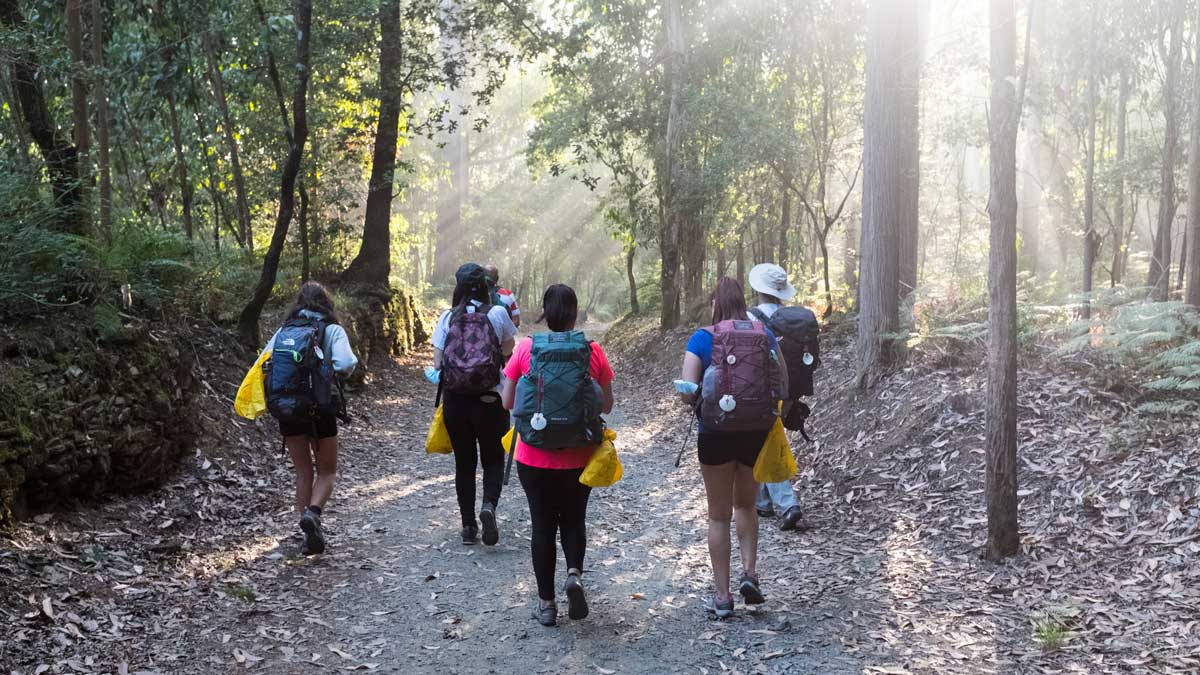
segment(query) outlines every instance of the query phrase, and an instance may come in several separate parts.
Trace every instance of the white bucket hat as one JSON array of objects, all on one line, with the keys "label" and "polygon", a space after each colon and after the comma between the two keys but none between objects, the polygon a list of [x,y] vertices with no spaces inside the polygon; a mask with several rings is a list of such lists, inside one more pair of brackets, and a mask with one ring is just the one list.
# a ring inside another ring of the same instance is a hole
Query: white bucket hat
[{"label": "white bucket hat", "polygon": [[761,263],[751,269],[748,276],[748,281],[751,288],[757,292],[775,297],[786,301],[794,297],[796,293],[795,287],[788,282],[787,273],[782,267],[772,263]]}]

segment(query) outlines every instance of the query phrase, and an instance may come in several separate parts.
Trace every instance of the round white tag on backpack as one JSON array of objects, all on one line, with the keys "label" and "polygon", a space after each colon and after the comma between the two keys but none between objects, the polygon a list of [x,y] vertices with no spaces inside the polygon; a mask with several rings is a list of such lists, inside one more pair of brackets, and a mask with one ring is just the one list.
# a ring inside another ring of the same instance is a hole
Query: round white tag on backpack
[{"label": "round white tag on backpack", "polygon": [[803,364],[810,366],[814,363],[815,359],[811,353],[806,352],[803,356]]},{"label": "round white tag on backpack", "polygon": [[732,395],[726,394],[719,401],[719,407],[726,412],[732,412],[736,407],[736,402]]},{"label": "round white tag on backpack", "polygon": [[737,361],[737,359],[735,355],[731,354],[727,356],[726,360],[727,364],[732,365],[734,365]]},{"label": "round white tag on backpack", "polygon": [[539,412],[534,414],[531,418],[530,425],[534,430],[540,431],[545,429],[547,425],[547,421],[543,414]]}]

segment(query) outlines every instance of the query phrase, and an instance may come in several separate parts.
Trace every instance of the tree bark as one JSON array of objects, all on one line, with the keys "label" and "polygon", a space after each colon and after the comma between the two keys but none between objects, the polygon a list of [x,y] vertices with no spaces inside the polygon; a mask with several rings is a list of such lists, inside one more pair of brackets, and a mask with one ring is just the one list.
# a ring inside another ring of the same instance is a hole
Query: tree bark
[{"label": "tree bark", "polygon": [[1156,230],[1153,239],[1153,249],[1147,283],[1151,290],[1151,299],[1158,301],[1165,301],[1169,294],[1172,253],[1172,227],[1177,208],[1175,189],[1175,167],[1178,151],[1178,85],[1182,48],[1182,28],[1185,3],[1181,0],[1174,0],[1173,16],[1163,92],[1165,125],[1161,173],[1161,190]]},{"label": "tree bark", "polygon": [[1130,84],[1130,76],[1127,67],[1121,67],[1118,98],[1116,153],[1115,161],[1117,166],[1115,203],[1114,208],[1114,219],[1112,231],[1113,243],[1113,254],[1110,277],[1110,286],[1114,287],[1122,283],[1123,273],[1123,253],[1127,244],[1125,238],[1125,188],[1126,184],[1125,177],[1126,170],[1128,103]]},{"label": "tree bark", "polygon": [[1018,206],[1016,192],[1016,147],[1020,114],[1019,96],[1013,82],[1016,75],[1016,36],[1014,0],[990,0],[990,58],[991,84],[989,116],[990,158],[990,191],[988,209],[990,220],[988,393],[986,401],[986,498],[988,529],[985,557],[996,560],[1016,553],[1019,547],[1017,478],[1017,385],[1016,218]]},{"label": "tree bark", "polygon": [[1096,9],[1093,2],[1090,13],[1090,26],[1088,42],[1088,74],[1087,95],[1088,123],[1085,156],[1083,265],[1082,298],[1081,316],[1085,319],[1090,319],[1091,309],[1097,236],[1095,226],[1095,177],[1097,102],[1096,42],[1097,38]]},{"label": "tree bark", "polygon": [[661,307],[661,326],[665,331],[678,325],[680,314],[680,296],[677,284],[682,208],[683,167],[681,154],[685,120],[683,97],[683,80],[686,57],[681,4],[681,0],[663,0],[664,24],[667,49],[666,67],[669,95],[669,106],[665,134],[662,166],[665,173],[662,177],[663,193],[660,217],[661,283],[662,300]]},{"label": "tree bark", "polygon": [[789,255],[788,236],[788,231],[791,226],[791,192],[787,188],[787,183],[783,188],[782,209],[779,234],[778,247],[777,264],[785,270],[788,270]]},{"label": "tree bark", "polygon": [[[909,0],[891,0],[898,6],[900,26],[899,48],[895,55],[899,62],[897,71],[898,79],[895,89],[896,101],[896,113],[899,117],[899,133],[894,139],[899,155],[899,166],[895,216],[898,229],[898,294],[902,302],[908,299],[918,285],[919,217],[920,98],[919,93],[922,52],[919,22],[922,3]],[[906,323],[911,322],[910,316],[905,319]]]},{"label": "tree bark", "polygon": [[630,244],[626,250],[625,262],[626,272],[629,288],[630,310],[632,314],[636,315],[640,314],[640,306],[638,296],[638,290],[634,270],[634,266],[637,244]]},{"label": "tree bark", "polygon": [[302,254],[302,273],[301,278],[302,282],[307,282],[310,278],[310,258],[309,235],[309,223],[308,219],[309,209],[309,195],[307,190],[303,181],[298,181],[298,190],[300,201],[299,219]]},{"label": "tree bark", "polygon": [[271,241],[263,264],[262,273],[250,301],[244,309],[239,320],[239,333],[246,346],[259,346],[259,316],[274,286],[280,258],[295,205],[295,191],[308,133],[306,113],[307,92],[310,75],[310,30],[312,22],[312,0],[295,0],[293,11],[297,34],[296,59],[296,82],[293,100],[293,140],[281,174],[279,208]]},{"label": "tree bark", "polygon": [[379,14],[381,32],[380,55],[380,75],[381,89],[377,131],[373,149],[371,174],[364,220],[363,234],[359,252],[341,277],[343,282],[389,287],[390,265],[390,222],[400,117],[403,109],[403,91],[400,72],[402,55],[402,45],[400,31],[400,0],[381,0]]},{"label": "tree bark", "polygon": [[[88,222],[82,203],[82,183],[77,149],[59,130],[49,111],[41,85],[38,62],[34,51],[25,43],[9,52],[12,70],[12,86],[29,135],[33,139],[44,159],[51,182],[57,216],[56,227],[65,232],[82,235],[89,234]],[[0,0],[0,24],[14,32],[23,32],[26,27],[24,17],[20,12],[17,0]]]},{"label": "tree bark", "polygon": [[65,8],[68,44],[71,55],[71,90],[74,143],[77,151],[80,179],[86,184],[89,171],[90,131],[90,121],[88,101],[87,64],[83,44],[83,33],[81,0],[67,0]]},{"label": "tree bark", "polygon": [[99,180],[99,228],[104,237],[112,237],[112,208],[113,202],[110,149],[110,123],[107,90],[107,77],[103,51],[105,34],[103,16],[103,0],[91,0],[92,40],[92,64],[95,71],[94,91],[95,100],[97,157]]},{"label": "tree bark", "polygon": [[194,231],[192,215],[192,207],[194,194],[187,167],[187,158],[184,152],[181,127],[179,123],[176,100],[173,92],[169,88],[166,94],[173,145],[176,157],[176,172],[181,194],[182,213],[185,235],[190,241],[194,236]]},{"label": "tree bark", "polygon": [[240,161],[239,145],[236,137],[234,123],[229,110],[223,79],[219,64],[215,47],[208,33],[202,33],[202,43],[207,57],[207,73],[217,106],[222,119],[222,124],[230,156],[230,165],[234,180],[237,208],[238,230],[240,234],[240,240],[250,252],[254,252],[253,235],[245,183]]},{"label": "tree bark", "polygon": [[[1194,68],[1191,107],[1192,114],[1188,155],[1189,165],[1187,199],[1187,229],[1185,253],[1187,257],[1186,271],[1185,302],[1195,307],[1200,307],[1200,68]],[[1200,40],[1196,40],[1194,63],[1200,64]],[[1200,27],[1200,8],[1198,8],[1196,25]]]},{"label": "tree bark", "polygon": [[[907,71],[901,54],[916,49],[917,20],[911,4],[902,0],[881,0],[868,6],[866,74],[867,83],[864,104],[864,181],[861,253],[857,380],[860,388],[871,387],[895,360],[895,346],[891,337],[899,328],[899,298],[907,292],[901,288],[901,238],[912,237],[915,220],[911,216],[910,192],[914,155],[909,149],[907,136],[916,137],[915,120],[909,109],[913,96],[904,90],[917,85],[904,79]],[[909,281],[915,277],[915,260],[913,256],[911,267]],[[905,250],[915,256],[916,249],[905,243]]]}]

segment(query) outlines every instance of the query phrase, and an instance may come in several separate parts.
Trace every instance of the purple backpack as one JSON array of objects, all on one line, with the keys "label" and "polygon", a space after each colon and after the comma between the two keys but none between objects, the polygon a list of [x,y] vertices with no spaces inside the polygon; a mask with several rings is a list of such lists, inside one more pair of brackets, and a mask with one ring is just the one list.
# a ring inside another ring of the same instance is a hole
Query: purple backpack
[{"label": "purple backpack", "polygon": [[771,354],[770,340],[762,322],[747,320],[727,320],[705,329],[713,335],[712,363],[705,371],[701,392],[700,419],[705,431],[765,431],[772,427],[779,415],[778,403],[782,396],[782,377],[778,363]]},{"label": "purple backpack", "polygon": [[449,327],[444,349],[440,382],[446,391],[468,394],[481,394],[493,390],[501,381],[502,356],[500,342],[488,315],[491,305],[483,305],[470,312],[461,307],[453,310],[449,320]]}]

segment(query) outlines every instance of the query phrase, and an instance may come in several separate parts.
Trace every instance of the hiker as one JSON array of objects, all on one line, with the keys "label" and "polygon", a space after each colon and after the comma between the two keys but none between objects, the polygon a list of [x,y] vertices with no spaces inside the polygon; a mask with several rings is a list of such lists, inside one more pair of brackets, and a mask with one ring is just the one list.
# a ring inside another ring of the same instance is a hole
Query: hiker
[{"label": "hiker", "polygon": [[[493,547],[499,540],[496,512],[501,491],[504,455],[502,439],[509,427],[509,417],[500,400],[501,369],[514,344],[516,329],[504,307],[492,304],[488,279],[482,267],[474,263],[466,263],[457,270],[451,308],[441,315],[433,331],[434,368],[439,371],[438,396],[442,403],[444,420],[455,458],[455,485],[462,523],[461,539],[464,546],[478,543],[481,521],[483,544]],[[476,473],[479,463],[483,468],[483,495],[478,521],[476,517]]]},{"label": "hiker", "polygon": [[[319,282],[309,281],[302,285],[283,325],[268,342],[263,352],[271,351],[264,380],[268,410],[278,421],[282,437],[295,471],[295,508],[301,515],[300,528],[304,536],[303,555],[322,554],[327,547],[321,523],[322,511],[331,495],[336,477],[338,445],[338,416],[344,401],[336,378],[349,377],[359,361],[351,349],[345,329],[341,326],[330,294]],[[291,358],[281,357],[288,352]]]},{"label": "hiker", "polygon": [[681,394],[698,416],[698,455],[706,492],[708,512],[707,538],[716,591],[705,609],[723,619],[734,615],[734,603],[730,588],[730,518],[734,517],[743,572],[737,588],[748,606],[765,603],[756,569],[758,524],[755,502],[759,487],[752,470],[770,430],[779,416],[778,404],[787,388],[787,369],[774,334],[763,323],[748,319],[742,285],[731,277],[721,277],[712,295],[712,325],[693,332],[684,355],[681,380],[699,385],[699,400],[696,393]]},{"label": "hiker", "polygon": [[519,478],[527,497],[532,524],[531,551],[539,598],[532,615],[545,627],[557,624],[557,607],[555,599],[556,535],[561,532],[562,547],[568,570],[564,589],[568,602],[568,616],[577,621],[589,615],[581,578],[586,546],[586,510],[591,488],[579,482],[582,473],[603,436],[604,424],[599,415],[610,413],[614,404],[612,385],[614,374],[601,345],[587,340],[583,333],[575,330],[579,304],[574,290],[563,284],[550,285],[543,297],[543,317],[551,331],[521,340],[505,368],[504,405],[513,411],[518,438],[515,449]]},{"label": "hiker", "polygon": [[[812,371],[816,363],[806,363],[816,356],[815,342],[818,329],[815,314],[803,307],[788,307],[781,310],[783,303],[795,297],[796,289],[789,282],[786,271],[780,266],[770,263],[762,263],[753,267],[748,274],[748,283],[758,296],[758,305],[750,310],[750,316],[768,325],[779,340],[790,371],[788,396],[784,403],[782,415],[785,420],[791,418],[794,405],[808,411],[799,398],[813,393]],[[761,486],[756,505],[758,516],[770,518],[780,512],[779,529],[786,531],[797,530],[803,515],[790,480],[776,483],[766,483]],[[803,357],[806,352],[813,355],[809,358]]]},{"label": "hiker", "polygon": [[[515,327],[519,327],[521,322],[521,311],[515,295],[508,289],[499,286],[499,269],[494,265],[490,264],[483,267],[485,273],[489,279],[492,292],[496,300],[505,307]],[[497,304],[494,300],[492,304]]]}]

